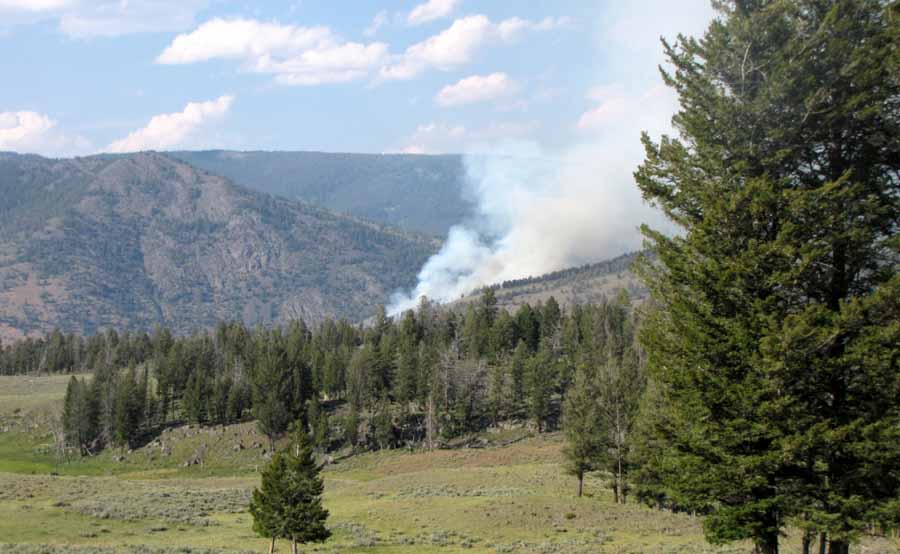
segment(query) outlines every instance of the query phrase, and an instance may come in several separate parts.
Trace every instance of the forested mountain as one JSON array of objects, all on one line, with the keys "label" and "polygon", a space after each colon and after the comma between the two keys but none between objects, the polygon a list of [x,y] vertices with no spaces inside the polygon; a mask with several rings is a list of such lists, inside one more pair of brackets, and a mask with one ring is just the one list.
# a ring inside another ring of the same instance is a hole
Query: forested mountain
[{"label": "forested mountain", "polygon": [[368,316],[395,288],[412,285],[417,270],[435,247],[432,240],[306,205],[250,191],[163,154],[149,153],[56,160],[5,153],[0,155],[0,337],[12,338],[27,333],[45,333],[54,328],[87,334],[104,327],[148,329],[160,323],[179,331],[208,327],[221,320],[239,320],[251,326],[301,317],[312,324],[326,315],[359,319]]},{"label": "forested mountain", "polygon": [[454,155],[431,156],[297,152],[179,151],[172,155],[197,167],[228,178],[244,187],[294,200],[302,200],[331,210],[438,236],[444,236],[449,228],[471,214],[471,205],[463,199],[461,192],[464,169],[461,157]]}]

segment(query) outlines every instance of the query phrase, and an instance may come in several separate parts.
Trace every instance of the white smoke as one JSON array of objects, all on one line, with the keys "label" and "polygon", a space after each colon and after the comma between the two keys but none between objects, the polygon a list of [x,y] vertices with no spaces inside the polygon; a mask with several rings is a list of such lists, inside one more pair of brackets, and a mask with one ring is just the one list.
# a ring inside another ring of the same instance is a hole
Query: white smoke
[{"label": "white smoke", "polygon": [[[394,294],[388,313],[395,314],[415,307],[423,295],[437,302],[447,302],[485,286],[508,280],[539,275],[577,265],[603,260],[640,247],[639,224],[648,221],[659,222],[660,217],[644,203],[630,176],[635,167],[633,155],[623,155],[622,150],[596,144],[579,146],[555,156],[543,156],[535,145],[520,144],[504,147],[504,155],[469,155],[464,158],[467,176],[466,191],[476,203],[478,215],[472,222],[452,227],[441,250],[427,261],[418,276],[418,283],[413,291]],[[638,136],[630,138],[637,143]]]},{"label": "white smoke", "polygon": [[[672,91],[662,86],[654,66],[662,60],[657,37],[682,30],[695,34],[705,27],[712,13],[699,2],[692,28],[670,29],[662,25],[658,31],[647,31],[630,10],[621,14],[600,34],[620,44],[622,73],[587,92],[590,106],[572,126],[575,144],[547,153],[535,144],[521,143],[475,147],[470,150],[487,154],[465,156],[466,180],[464,191],[478,208],[474,220],[452,227],[441,250],[428,260],[418,275],[418,283],[412,291],[395,293],[387,312],[393,315],[415,307],[422,297],[445,303],[483,287],[509,280],[535,276],[590,262],[601,261],[641,247],[640,225],[645,222],[657,229],[674,232],[674,227],[656,210],[644,203],[632,175],[644,156],[639,134],[644,129],[654,138],[671,131],[670,118],[677,109],[677,99]],[[649,66],[640,78],[632,78],[634,65]],[[642,35],[655,45],[634,44],[634,37]],[[630,21],[635,21],[635,33],[627,32]],[[660,16],[660,25],[670,20]]]}]

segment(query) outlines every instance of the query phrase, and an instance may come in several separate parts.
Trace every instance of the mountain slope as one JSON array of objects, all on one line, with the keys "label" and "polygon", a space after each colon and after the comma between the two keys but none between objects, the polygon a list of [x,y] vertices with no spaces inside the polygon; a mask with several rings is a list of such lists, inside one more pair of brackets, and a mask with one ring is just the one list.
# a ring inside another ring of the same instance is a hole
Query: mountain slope
[{"label": "mountain slope", "polygon": [[464,200],[461,193],[464,171],[461,157],[453,155],[435,156],[325,153],[317,152],[292,152],[180,151],[169,154],[194,166],[228,178],[241,186],[290,199],[301,200],[335,211],[390,224],[401,228],[443,237],[451,226],[460,222],[472,212],[472,206]]},{"label": "mountain slope", "polygon": [[[628,253],[609,260],[555,272],[540,276],[505,282],[494,287],[498,305],[503,308],[512,311],[526,303],[533,305],[545,301],[553,296],[562,307],[568,307],[577,304],[599,303],[603,298],[611,299],[621,291],[627,292],[633,302],[640,302],[647,298],[649,291],[630,269],[638,254]],[[456,301],[455,305],[464,305],[478,300],[481,295],[480,291]]]},{"label": "mountain slope", "polygon": [[11,337],[44,332],[56,326],[68,331],[91,332],[107,326],[146,329],[160,322],[183,332],[227,319],[238,319],[250,324],[266,324],[300,316],[313,323],[328,314],[362,320],[395,289],[413,284],[415,273],[436,246],[432,240],[301,204],[242,189],[226,180],[161,154],[144,153],[125,156],[100,156],[62,160],[0,153],[0,336]]}]

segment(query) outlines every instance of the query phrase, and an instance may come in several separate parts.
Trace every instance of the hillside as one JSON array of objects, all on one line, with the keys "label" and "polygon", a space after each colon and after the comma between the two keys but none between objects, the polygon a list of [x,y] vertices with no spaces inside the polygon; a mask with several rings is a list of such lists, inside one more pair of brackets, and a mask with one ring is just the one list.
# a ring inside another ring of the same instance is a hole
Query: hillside
[{"label": "hillside", "polygon": [[[748,554],[754,550],[748,540],[725,546],[707,545],[702,536],[702,519],[685,514],[651,509],[637,503],[615,504],[609,488],[610,475],[598,471],[587,476],[585,497],[575,497],[575,479],[564,473],[563,438],[560,433],[536,435],[523,429],[494,429],[471,438],[480,448],[465,448],[466,442],[435,451],[397,449],[353,455],[335,453],[324,470],[325,504],[334,536],[324,545],[306,548],[305,552],[428,554],[449,553],[587,554],[601,552],[628,554]],[[260,484],[258,470],[267,458],[266,440],[251,421],[223,427],[180,426],[167,430],[159,439],[122,455],[112,449],[96,456],[59,461],[54,457],[53,438],[44,422],[61,406],[68,376],[0,376],[0,515],[0,553],[67,554],[185,554],[231,554],[266,551],[267,542],[254,534],[246,507],[252,489]],[[896,553],[900,539],[864,535],[859,549],[868,554]],[[784,540],[784,552],[801,552],[800,531],[789,527]],[[285,543],[279,542],[279,552],[287,551]]]},{"label": "hillside", "polygon": [[[621,291],[626,291],[634,302],[640,302],[648,296],[648,290],[630,269],[638,254],[628,253],[609,260],[554,272],[545,275],[500,283],[494,287],[499,306],[511,311],[526,303],[533,305],[545,301],[553,296],[561,306],[567,308],[578,303],[582,305],[599,302],[603,298],[612,298]],[[477,300],[481,293],[476,292],[460,300],[456,304],[464,304]]]},{"label": "hillside", "polygon": [[181,151],[170,154],[197,167],[228,178],[244,187],[289,199],[301,200],[335,211],[393,225],[401,228],[443,237],[451,226],[458,223],[471,213],[471,207],[461,196],[461,186],[464,170],[460,156],[395,155],[294,152]]},{"label": "hillside", "polygon": [[412,285],[416,271],[435,247],[432,240],[238,187],[228,181],[161,154],[146,153],[124,156],[100,156],[59,160],[0,153],[0,337],[8,338],[45,332],[54,327],[88,334],[106,326],[147,329],[160,323],[184,332],[234,318],[255,326],[300,316],[313,322],[328,314],[357,319],[367,316],[397,288]]}]

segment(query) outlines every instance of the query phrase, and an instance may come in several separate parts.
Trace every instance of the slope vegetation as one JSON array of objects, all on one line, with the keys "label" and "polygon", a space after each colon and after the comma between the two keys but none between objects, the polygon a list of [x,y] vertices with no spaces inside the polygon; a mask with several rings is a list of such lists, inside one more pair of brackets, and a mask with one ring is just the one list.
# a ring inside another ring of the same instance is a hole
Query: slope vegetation
[{"label": "slope vegetation", "polygon": [[[498,306],[513,311],[527,303],[533,306],[546,301],[552,296],[562,307],[568,308],[574,305],[598,304],[604,299],[611,299],[621,292],[626,292],[633,302],[640,302],[648,296],[648,290],[630,268],[639,254],[628,253],[609,260],[563,270],[539,276],[508,281],[494,285]],[[482,294],[480,290],[458,301],[456,305],[463,305],[478,300]]]}]

